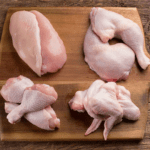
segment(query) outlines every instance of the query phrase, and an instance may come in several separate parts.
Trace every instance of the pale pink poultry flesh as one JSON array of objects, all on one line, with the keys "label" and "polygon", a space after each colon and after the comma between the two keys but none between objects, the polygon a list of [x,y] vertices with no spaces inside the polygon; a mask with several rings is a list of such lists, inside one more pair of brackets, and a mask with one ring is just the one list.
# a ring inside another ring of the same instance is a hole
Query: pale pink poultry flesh
[{"label": "pale pink poultry flesh", "polygon": [[100,125],[102,121],[105,121],[104,126],[104,133],[103,131],[104,139],[106,140],[109,133],[115,124],[117,124],[121,122],[123,117],[124,117],[131,120],[136,120],[140,117],[140,112],[138,108],[131,100],[130,96],[130,92],[127,90],[122,86],[115,85],[117,84],[113,82],[104,83],[102,80],[95,80],[87,90],[83,91],[77,91],[75,95],[69,102],[70,108],[76,111],[83,112],[86,110],[89,115],[94,119],[92,123],[88,129],[87,130],[85,134],[86,135],[90,134],[90,133],[95,131]]},{"label": "pale pink poultry flesh", "polygon": [[18,11],[13,14],[10,19],[10,25],[9,27],[12,38],[13,45],[21,59],[35,72],[40,76],[41,75],[42,59],[41,53],[40,34],[40,30],[38,26],[38,21],[37,23],[36,17],[33,13],[26,11]]},{"label": "pale pink poultry flesh", "polygon": [[[144,44],[144,40],[142,32],[139,26],[135,23],[129,19],[126,18],[114,12],[106,10],[102,8],[92,8],[90,15],[91,24],[86,34],[84,42],[84,48],[85,60],[88,64],[91,70],[95,71],[103,80],[108,81],[126,80],[128,76],[133,65],[135,59],[135,55],[136,55],[138,62],[141,67],[141,68],[146,69],[150,62],[149,58],[146,56],[143,50]],[[114,37],[122,39],[124,43],[119,43],[112,45],[111,45],[107,42]]]},{"label": "pale pink poultry flesh", "polygon": [[[35,84],[29,79],[25,77],[20,75],[19,77],[11,78],[7,80],[5,86],[4,84],[1,90],[1,94],[6,101],[5,105],[5,109],[6,113],[10,113],[7,116],[9,122],[11,123],[15,123],[20,121],[23,114],[25,118],[30,122],[40,128],[47,130],[53,130],[57,127],[58,129],[60,125],[60,121],[57,117],[56,114],[50,105],[54,103],[58,97],[58,95],[54,88],[48,85],[44,84]],[[20,105],[16,103],[21,103]]]},{"label": "pale pink poultry flesh", "polygon": [[[47,106],[47,107],[41,110],[33,112],[28,113],[23,116],[29,121],[29,122],[38,127],[45,130],[54,130],[55,128],[59,128],[60,126],[60,119],[57,118],[56,114],[52,108],[51,106]],[[8,113],[9,113],[17,107],[18,107],[18,104],[17,104],[6,102],[5,105],[5,112]]]},{"label": "pale pink poultry flesh", "polygon": [[129,91],[123,86],[118,85],[119,93],[117,98],[119,103],[123,110],[123,115],[126,119],[133,120],[137,120],[139,118],[140,114],[139,108],[133,103],[131,99],[131,95]]},{"label": "pale pink poultry flesh", "polygon": [[[56,101],[57,98],[57,94],[53,87],[47,86],[49,85],[41,84],[40,86],[35,84],[31,87],[26,88],[26,90],[24,92],[22,100],[20,105],[14,109],[9,113],[7,117],[8,121],[12,124],[18,121],[25,113],[37,111],[43,109],[48,106],[52,104]],[[46,91],[50,91],[49,93]]]},{"label": "pale pink poultry flesh", "polygon": [[21,75],[20,76],[12,78],[10,78],[6,81],[5,85],[2,86],[2,88],[0,92],[4,99],[7,101],[15,103],[21,103],[24,91],[27,87],[30,87],[34,85],[34,83],[29,79]]},{"label": "pale pink poultry flesh", "polygon": [[90,68],[91,69],[97,73],[103,80],[109,81],[126,80],[129,74],[134,62],[135,58],[134,52],[126,45],[122,43],[118,43],[114,45],[109,45],[109,43],[103,43],[97,35],[92,31],[91,26],[90,26],[86,34],[84,42],[84,48],[85,60],[88,64]]},{"label": "pale pink poultry flesh", "polygon": [[67,58],[65,47],[62,40],[60,38],[58,34],[53,27],[50,22],[44,15],[37,11],[30,11],[32,12],[24,11],[19,11],[14,13],[11,17],[10,22],[10,27],[9,27],[12,38],[13,45],[21,59],[26,63],[27,63],[30,68],[36,73],[40,76],[48,72],[55,72],[62,68]]},{"label": "pale pink poultry flesh", "polygon": [[90,14],[92,29],[96,34],[98,36],[99,36],[102,41],[102,42],[106,43],[109,40],[115,37],[122,39],[124,43],[125,43],[133,50],[136,55],[138,62],[141,67],[141,68],[146,69],[149,64],[150,64],[150,60],[145,54],[143,50],[144,42],[144,38],[142,32],[140,28],[136,23],[131,20],[126,18],[119,14],[102,8],[93,8]]}]

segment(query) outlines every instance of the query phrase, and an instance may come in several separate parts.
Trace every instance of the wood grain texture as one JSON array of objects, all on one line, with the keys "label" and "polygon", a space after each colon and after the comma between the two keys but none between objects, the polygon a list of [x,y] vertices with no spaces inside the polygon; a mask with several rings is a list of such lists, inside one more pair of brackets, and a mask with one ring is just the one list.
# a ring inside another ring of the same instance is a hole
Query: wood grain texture
[{"label": "wood grain texture", "polygon": [[[27,7],[42,6],[68,6],[87,6],[94,7],[92,6],[109,7],[137,7],[141,18],[144,30],[146,43],[147,50],[149,51],[150,40],[150,27],[149,29],[150,23],[149,24],[150,17],[150,11],[149,7],[150,5],[148,1],[146,0],[140,1],[142,0],[135,0],[131,1],[125,0],[113,0],[115,1],[110,0],[106,1],[100,0],[84,1],[86,0],[50,0],[46,2],[45,0],[45,2],[41,0],[25,0],[27,1],[19,0],[14,0],[6,1],[0,0],[0,10],[1,14],[0,19],[0,33],[2,33],[2,29],[6,14],[8,7],[25,6],[23,7],[29,6]],[[39,142],[0,142],[0,149],[8,150],[31,149],[29,150],[38,149],[46,150],[51,149],[53,150],[58,149],[63,149],[61,150],[71,149],[75,150],[79,149],[83,149],[95,150],[100,149],[107,150],[105,149],[124,150],[131,149],[135,150],[136,149],[141,150],[139,149],[149,150],[150,148],[150,139],[149,141],[150,135],[150,106],[149,104],[148,119],[146,128],[146,132],[143,140],[139,141],[116,141],[98,142],[100,141],[94,142]]]}]

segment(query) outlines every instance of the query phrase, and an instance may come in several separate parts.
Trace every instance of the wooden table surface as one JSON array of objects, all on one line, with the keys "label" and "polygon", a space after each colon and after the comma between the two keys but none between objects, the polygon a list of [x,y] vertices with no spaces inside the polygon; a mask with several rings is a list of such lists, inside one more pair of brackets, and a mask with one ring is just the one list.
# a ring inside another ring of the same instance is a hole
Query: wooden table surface
[{"label": "wooden table surface", "polygon": [[[56,7],[59,6],[63,7],[65,6],[84,7],[82,6],[91,7],[95,6],[102,7],[137,7],[141,18],[144,30],[146,43],[146,47],[149,53],[150,53],[150,20],[150,0],[106,0],[108,1],[102,0],[0,0],[0,35],[1,35],[6,14],[9,7],[30,7],[30,6],[34,7],[39,6],[43,7],[50,6]],[[93,150],[110,150],[108,149],[115,150],[149,150],[150,148],[150,103],[149,105],[147,125],[146,126],[144,139],[140,141],[110,141],[98,142],[100,141],[94,142],[42,142],[0,142],[0,150],[35,150],[33,149],[40,150],[54,150],[58,149],[65,150],[76,150],[80,149]]]}]

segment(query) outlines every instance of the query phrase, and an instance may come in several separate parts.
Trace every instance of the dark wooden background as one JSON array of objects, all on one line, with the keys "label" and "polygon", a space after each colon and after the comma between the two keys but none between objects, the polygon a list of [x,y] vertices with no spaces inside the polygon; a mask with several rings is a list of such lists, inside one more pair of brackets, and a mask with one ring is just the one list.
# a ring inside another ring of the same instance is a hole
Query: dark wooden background
[{"label": "dark wooden background", "polygon": [[[59,6],[64,7],[68,6],[69,7],[91,7],[95,6],[102,7],[137,7],[141,18],[144,30],[145,35],[146,47],[149,53],[150,53],[150,0],[0,0],[0,35],[1,37],[4,22],[7,11],[9,7],[30,7],[30,6],[34,7],[38,6],[43,7],[51,6],[55,7]],[[147,125],[145,131],[145,135],[143,140],[139,141],[114,141],[98,142],[100,141],[94,142],[42,142],[0,142],[0,150],[58,150],[56,149],[63,150],[150,150],[150,103],[149,105]]]}]

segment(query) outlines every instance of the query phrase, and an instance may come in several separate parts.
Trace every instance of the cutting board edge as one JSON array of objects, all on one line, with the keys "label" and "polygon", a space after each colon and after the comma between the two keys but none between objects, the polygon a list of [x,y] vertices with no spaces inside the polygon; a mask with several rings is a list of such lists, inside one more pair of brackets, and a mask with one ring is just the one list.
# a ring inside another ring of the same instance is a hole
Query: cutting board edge
[{"label": "cutting board edge", "polygon": [[[83,139],[75,138],[69,138],[71,137],[65,138],[61,138],[51,139],[45,138],[41,139],[35,136],[34,138],[14,138],[8,135],[1,134],[1,141],[29,141],[33,142],[40,141],[38,142],[43,141],[85,141],[83,142],[94,141],[92,142],[97,141],[104,141],[104,139],[102,138],[92,138],[94,139],[88,138],[81,138]],[[107,141],[111,141],[118,140],[120,141],[125,140],[142,140],[144,136],[144,131],[140,130],[140,135],[139,132],[137,135],[135,130],[135,135],[134,133],[133,131],[133,133],[134,135],[129,136],[131,137],[127,136],[129,137],[123,137],[123,136],[120,138],[113,138],[109,137],[111,138],[108,137]],[[21,132],[20,135],[21,137]]]}]

